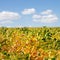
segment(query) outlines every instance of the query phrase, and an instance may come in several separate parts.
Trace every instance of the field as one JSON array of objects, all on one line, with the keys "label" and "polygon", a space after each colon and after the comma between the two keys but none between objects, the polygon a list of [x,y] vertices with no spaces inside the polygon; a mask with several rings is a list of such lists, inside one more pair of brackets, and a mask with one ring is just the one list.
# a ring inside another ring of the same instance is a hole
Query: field
[{"label": "field", "polygon": [[1,27],[0,30],[0,60],[60,60],[60,27],[47,27],[33,28],[25,28],[27,27],[21,28],[9,28]]}]

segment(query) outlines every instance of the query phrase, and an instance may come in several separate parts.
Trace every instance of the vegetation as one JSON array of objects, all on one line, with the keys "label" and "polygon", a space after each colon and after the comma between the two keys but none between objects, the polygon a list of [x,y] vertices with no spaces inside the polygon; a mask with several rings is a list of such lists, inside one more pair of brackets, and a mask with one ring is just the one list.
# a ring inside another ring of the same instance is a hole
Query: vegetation
[{"label": "vegetation", "polygon": [[46,27],[36,28],[25,28],[27,27],[21,28],[6,28],[2,27],[1,29],[0,27],[0,60],[60,60],[60,27],[56,27],[50,28]]}]

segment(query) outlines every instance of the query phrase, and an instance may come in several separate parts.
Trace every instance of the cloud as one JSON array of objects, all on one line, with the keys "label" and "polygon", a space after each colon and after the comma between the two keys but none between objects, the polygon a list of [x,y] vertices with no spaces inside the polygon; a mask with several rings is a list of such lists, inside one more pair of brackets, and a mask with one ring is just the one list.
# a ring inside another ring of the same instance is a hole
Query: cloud
[{"label": "cloud", "polygon": [[15,12],[3,11],[1,12],[0,13],[0,20],[16,20],[20,18],[20,15],[19,14]]},{"label": "cloud", "polygon": [[55,13],[54,15],[52,10],[46,10],[40,13],[42,14],[39,15],[33,15],[33,21],[36,22],[49,23],[53,23],[58,21],[58,18]]},{"label": "cloud", "polygon": [[33,18],[35,19],[36,18],[41,18],[41,15],[38,15],[36,14],[31,17]]},{"label": "cloud", "polygon": [[41,18],[41,22],[44,23],[50,23],[57,22],[58,19],[57,16],[51,15],[52,16],[47,15],[49,16],[44,16]]},{"label": "cloud", "polygon": [[0,24],[7,24],[5,23],[9,24],[14,22],[12,21],[7,20],[5,21],[0,21]]},{"label": "cloud", "polygon": [[32,14],[36,13],[35,12],[35,9],[33,8],[29,8],[31,9],[24,9],[22,12],[23,15]]},{"label": "cloud", "polygon": [[14,27],[23,27],[23,25],[19,24]]},{"label": "cloud", "polygon": [[46,10],[40,13],[42,14],[46,14],[49,15],[47,14],[52,14],[53,11],[51,10]]},{"label": "cloud", "polygon": [[1,12],[0,13],[0,25],[9,24],[13,23],[13,20],[17,20],[22,17],[18,14],[19,13],[7,11],[3,11]]}]

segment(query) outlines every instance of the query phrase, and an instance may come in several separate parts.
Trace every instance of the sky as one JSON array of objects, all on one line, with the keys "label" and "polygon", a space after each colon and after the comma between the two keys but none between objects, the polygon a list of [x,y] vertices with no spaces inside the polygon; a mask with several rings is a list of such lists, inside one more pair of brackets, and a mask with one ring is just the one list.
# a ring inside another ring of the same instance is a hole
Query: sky
[{"label": "sky", "polygon": [[9,27],[37,27],[46,26],[57,27],[55,26],[60,27],[60,0],[0,0],[0,26]]}]

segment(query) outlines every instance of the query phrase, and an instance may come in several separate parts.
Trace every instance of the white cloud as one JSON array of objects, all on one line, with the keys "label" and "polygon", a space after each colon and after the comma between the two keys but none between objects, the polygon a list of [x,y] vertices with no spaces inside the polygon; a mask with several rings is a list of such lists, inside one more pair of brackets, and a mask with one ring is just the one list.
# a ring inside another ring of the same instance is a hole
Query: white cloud
[{"label": "white cloud", "polygon": [[33,19],[34,22],[41,22],[40,19]]},{"label": "white cloud", "polygon": [[50,16],[52,17],[47,16],[45,17],[43,16],[40,21],[43,23],[50,23],[57,22],[58,19],[57,16]]},{"label": "white cloud", "polygon": [[9,24],[14,22],[11,20],[17,20],[21,17],[18,13],[14,12],[7,11],[4,11],[0,12],[0,25]]},{"label": "white cloud", "polygon": [[19,27],[19,28],[24,26],[20,24],[19,24],[14,27]]},{"label": "white cloud", "polygon": [[13,23],[13,21],[11,21],[7,20],[5,21],[0,21],[0,24],[5,24],[8,23],[6,24]]},{"label": "white cloud", "polygon": [[20,15],[19,14],[15,12],[3,11],[1,12],[0,13],[0,20],[15,20],[19,19]]},{"label": "white cloud", "polygon": [[[34,22],[38,22],[47,23],[53,23],[58,21],[58,18],[55,14],[54,15],[52,10],[45,10],[47,11],[43,11],[40,15],[34,16],[32,17],[34,17],[33,20]],[[39,16],[40,16],[40,17],[39,18]]]},{"label": "white cloud", "polygon": [[34,15],[33,14],[32,18],[41,18],[41,15],[36,15],[38,14]]},{"label": "white cloud", "polygon": [[30,24],[28,27],[32,27]]},{"label": "white cloud", "polygon": [[35,13],[35,9],[33,8],[29,8],[31,9],[24,9],[22,12],[23,15],[31,14]]},{"label": "white cloud", "polygon": [[42,14],[50,14],[54,11],[50,10],[46,10],[42,12],[40,13]]}]

